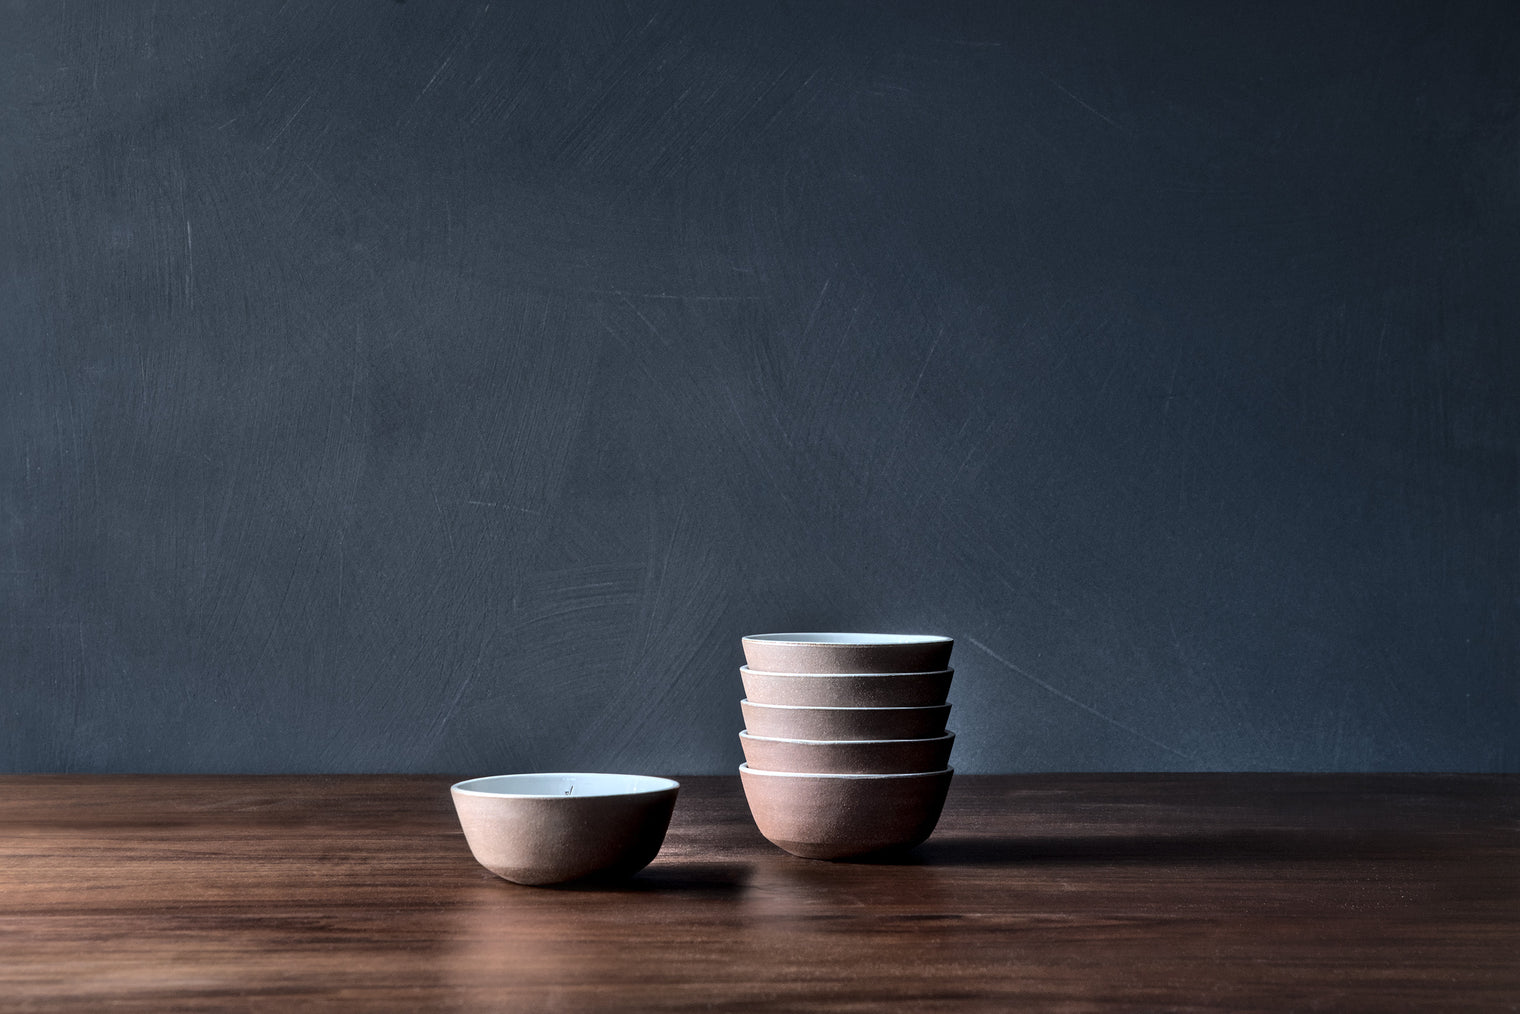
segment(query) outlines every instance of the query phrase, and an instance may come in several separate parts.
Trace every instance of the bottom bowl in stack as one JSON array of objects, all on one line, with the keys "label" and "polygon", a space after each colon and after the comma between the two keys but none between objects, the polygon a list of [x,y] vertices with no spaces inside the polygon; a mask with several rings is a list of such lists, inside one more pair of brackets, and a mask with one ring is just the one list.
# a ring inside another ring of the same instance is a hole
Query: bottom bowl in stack
[{"label": "bottom bowl in stack", "polygon": [[890,774],[821,774],[754,770],[747,763],[740,766],[741,780],[752,814],[762,835],[786,852],[805,858],[834,860],[892,849],[908,849],[921,843],[931,835],[940,815],[954,770]]}]

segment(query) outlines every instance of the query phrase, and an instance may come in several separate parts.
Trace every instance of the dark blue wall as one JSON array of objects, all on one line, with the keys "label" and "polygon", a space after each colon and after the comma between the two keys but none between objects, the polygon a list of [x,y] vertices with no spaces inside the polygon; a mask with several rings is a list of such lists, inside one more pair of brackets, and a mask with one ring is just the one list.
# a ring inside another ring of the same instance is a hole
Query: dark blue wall
[{"label": "dark blue wall", "polygon": [[254,771],[603,769],[706,773],[737,764],[739,635],[782,629],[912,630],[954,634],[959,769],[1515,769],[1520,766],[1520,463],[1520,77],[1515,4],[940,3],[253,3],[15,1],[0,23],[0,769]]}]

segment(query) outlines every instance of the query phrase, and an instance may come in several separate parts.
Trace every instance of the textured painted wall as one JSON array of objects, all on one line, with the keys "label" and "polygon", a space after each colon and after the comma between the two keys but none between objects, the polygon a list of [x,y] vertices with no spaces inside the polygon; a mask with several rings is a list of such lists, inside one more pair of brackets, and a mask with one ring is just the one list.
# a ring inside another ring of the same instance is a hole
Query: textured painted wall
[{"label": "textured painted wall", "polygon": [[11,0],[0,15],[0,762],[4,770],[730,770],[737,761],[739,635],[782,629],[922,630],[954,634],[959,769],[1514,769],[1519,767],[1520,369],[1520,38],[1513,4],[912,4],[68,2]]}]

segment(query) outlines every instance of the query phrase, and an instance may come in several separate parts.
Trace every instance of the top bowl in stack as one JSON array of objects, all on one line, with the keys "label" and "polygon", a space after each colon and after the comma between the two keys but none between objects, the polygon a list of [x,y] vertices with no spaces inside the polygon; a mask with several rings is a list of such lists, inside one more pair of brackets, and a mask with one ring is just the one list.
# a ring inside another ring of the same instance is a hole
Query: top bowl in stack
[{"label": "top bowl in stack", "polygon": [[954,639],[938,635],[835,633],[776,633],[752,635],[741,638],[746,658],[751,669],[768,672],[803,674],[883,674],[932,672],[947,669]]},{"label": "top bowl in stack", "polygon": [[764,837],[800,857],[832,859],[918,844],[929,836],[937,822],[953,772],[947,763],[955,735],[944,730],[950,707],[945,703],[953,672],[947,667],[954,640],[938,635],[830,633],[755,634],[742,639],[748,665],[740,669],[747,696],[741,703],[748,727],[740,736],[747,762],[740,771],[750,808]]}]

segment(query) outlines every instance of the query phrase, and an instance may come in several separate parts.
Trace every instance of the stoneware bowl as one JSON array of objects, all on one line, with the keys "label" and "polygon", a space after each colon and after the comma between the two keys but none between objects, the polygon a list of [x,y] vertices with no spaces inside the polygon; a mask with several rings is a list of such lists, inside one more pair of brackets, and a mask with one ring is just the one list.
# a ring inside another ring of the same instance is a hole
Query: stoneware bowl
[{"label": "stoneware bowl", "polygon": [[952,638],[936,635],[849,633],[773,633],[744,636],[742,642],[747,662],[753,670],[781,673],[828,673],[841,674],[935,672],[947,669],[953,642]]},{"label": "stoneware bowl", "polygon": [[953,774],[952,769],[924,773],[872,775],[850,774],[811,774],[756,771],[746,764],[740,766],[742,784],[756,824],[763,836],[787,852],[809,859],[839,859],[881,851],[911,848],[927,839],[938,821]]},{"label": "stoneware bowl", "polygon": [[770,738],[810,740],[860,740],[921,739],[943,735],[951,708],[949,704],[910,708],[857,708],[766,705],[743,699],[740,703],[747,730],[751,735]]},{"label": "stoneware bowl", "polygon": [[875,774],[913,773],[937,771],[947,768],[954,739],[954,733],[923,739],[826,741],[768,738],[740,732],[740,740],[750,770],[760,771],[808,773]]},{"label": "stoneware bowl", "polygon": [[636,775],[581,773],[508,774],[474,779],[452,785],[451,794],[470,850],[481,865],[498,876],[518,884],[547,885],[593,876],[613,878],[629,876],[646,866],[661,849],[680,785],[669,779]]},{"label": "stoneware bowl", "polygon": [[913,707],[945,704],[954,670],[927,673],[861,674],[807,674],[763,672],[744,665],[740,670],[747,700],[760,704],[836,707]]}]

